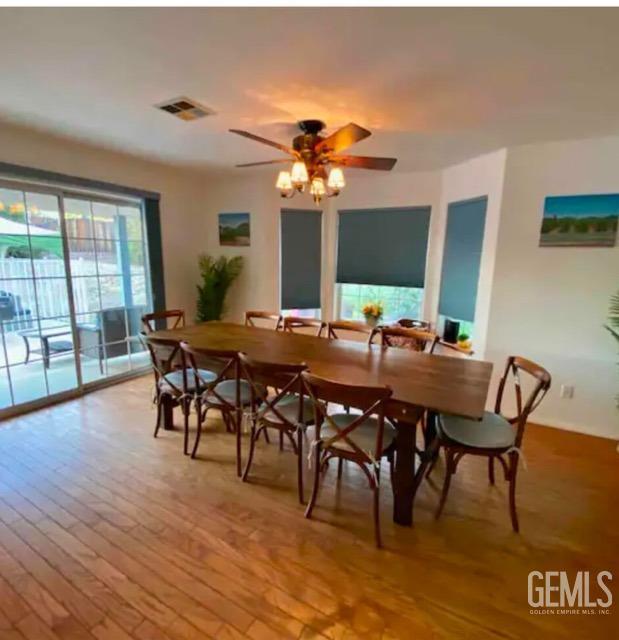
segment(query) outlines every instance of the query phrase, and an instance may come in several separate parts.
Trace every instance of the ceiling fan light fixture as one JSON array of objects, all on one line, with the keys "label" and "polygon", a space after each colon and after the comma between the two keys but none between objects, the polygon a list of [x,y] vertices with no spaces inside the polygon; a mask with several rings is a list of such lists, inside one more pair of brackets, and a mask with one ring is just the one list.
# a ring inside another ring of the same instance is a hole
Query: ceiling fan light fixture
[{"label": "ceiling fan light fixture", "polygon": [[294,186],[303,186],[309,182],[309,178],[307,169],[305,163],[302,161],[295,161],[292,167],[291,176],[291,180]]},{"label": "ceiling fan light fixture", "polygon": [[342,169],[338,167],[333,167],[330,171],[327,184],[329,188],[338,191],[345,187],[346,183]]},{"label": "ceiling fan light fixture", "polygon": [[289,191],[293,190],[293,185],[290,172],[288,171],[280,171],[276,183],[276,188],[282,191]]},{"label": "ceiling fan light fixture", "polygon": [[313,197],[315,203],[318,204],[326,193],[326,187],[323,178],[317,176],[312,179],[310,186],[310,193]]}]

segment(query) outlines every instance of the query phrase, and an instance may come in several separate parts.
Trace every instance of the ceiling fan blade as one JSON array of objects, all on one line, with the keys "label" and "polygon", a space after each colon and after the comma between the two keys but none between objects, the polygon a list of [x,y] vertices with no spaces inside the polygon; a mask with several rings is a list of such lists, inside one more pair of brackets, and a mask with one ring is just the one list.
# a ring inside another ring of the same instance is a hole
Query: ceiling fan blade
[{"label": "ceiling fan blade", "polygon": [[247,163],[240,164],[234,165],[238,168],[253,167],[253,166],[268,165],[280,163],[290,163],[292,159],[288,158],[266,161]]},{"label": "ceiling fan blade", "polygon": [[352,168],[360,168],[374,170],[388,171],[392,169],[398,160],[393,158],[355,156],[343,155],[341,156],[330,156],[327,161],[332,164],[344,166]]},{"label": "ceiling fan blade", "polygon": [[273,147],[291,155],[296,157],[297,155],[295,151],[291,148],[274,141],[269,140],[245,131],[234,129],[230,129],[229,131],[236,134],[266,145]]},{"label": "ceiling fan blade", "polygon": [[316,151],[323,152],[329,151],[337,153],[370,136],[371,132],[353,123],[349,123],[324,139],[320,143],[316,145]]}]

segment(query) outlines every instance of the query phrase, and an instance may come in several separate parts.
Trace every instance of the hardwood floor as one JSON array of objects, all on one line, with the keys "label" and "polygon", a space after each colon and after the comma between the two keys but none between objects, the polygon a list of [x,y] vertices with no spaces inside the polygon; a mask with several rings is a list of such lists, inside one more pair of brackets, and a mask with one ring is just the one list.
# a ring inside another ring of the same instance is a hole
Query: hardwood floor
[{"label": "hardwood floor", "polygon": [[532,426],[524,439],[529,470],[520,474],[518,492],[521,534],[514,534],[510,527],[505,484],[497,477],[497,487],[489,486],[484,461],[465,459],[459,466],[442,519],[432,519],[445,466],[438,464],[431,483],[423,483],[416,504],[413,530],[392,524],[390,486],[384,482],[382,519],[385,550],[374,549],[369,496],[360,473],[348,466],[338,487],[335,468],[329,470],[312,521],[306,521],[296,497],[295,460],[290,451],[280,453],[276,444],[260,443],[248,485],[235,477],[234,441],[217,418],[210,420],[196,461],[182,455],[181,430],[151,438],[155,414],[150,406],[151,378],[142,378],[6,422],[0,426],[0,638],[8,640],[88,639],[109,640],[277,639],[514,638],[611,638],[619,635],[617,603],[607,616],[531,616],[527,602],[527,574],[533,570],[609,570],[619,577],[618,456],[613,442]]}]

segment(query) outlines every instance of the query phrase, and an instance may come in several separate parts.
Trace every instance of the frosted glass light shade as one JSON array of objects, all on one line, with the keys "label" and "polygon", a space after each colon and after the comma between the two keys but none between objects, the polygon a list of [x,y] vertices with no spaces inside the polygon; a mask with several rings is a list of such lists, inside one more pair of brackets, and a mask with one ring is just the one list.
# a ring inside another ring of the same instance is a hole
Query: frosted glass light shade
[{"label": "frosted glass light shade", "polygon": [[291,180],[293,184],[305,184],[309,181],[307,169],[304,162],[300,161],[296,161],[293,165],[291,173]]},{"label": "frosted glass light shade", "polygon": [[292,190],[293,186],[290,172],[286,171],[280,171],[276,183],[276,188],[283,191]]},{"label": "frosted glass light shade", "polygon": [[343,172],[341,168],[337,167],[333,167],[329,174],[328,180],[328,184],[329,188],[336,190],[342,189],[346,184]]}]

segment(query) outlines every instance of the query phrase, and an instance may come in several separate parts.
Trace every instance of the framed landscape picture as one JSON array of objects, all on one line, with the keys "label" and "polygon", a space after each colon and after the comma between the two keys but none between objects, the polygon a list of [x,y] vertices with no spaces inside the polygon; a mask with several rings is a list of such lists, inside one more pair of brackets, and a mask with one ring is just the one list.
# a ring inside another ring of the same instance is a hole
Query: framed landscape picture
[{"label": "framed landscape picture", "polygon": [[554,247],[569,246],[610,247],[615,246],[617,231],[619,211],[619,194],[599,195],[555,196],[545,198],[544,211],[540,239],[540,246],[550,246]]},{"label": "framed landscape picture", "polygon": [[219,213],[219,233],[220,245],[225,246],[250,246],[250,213]]}]

